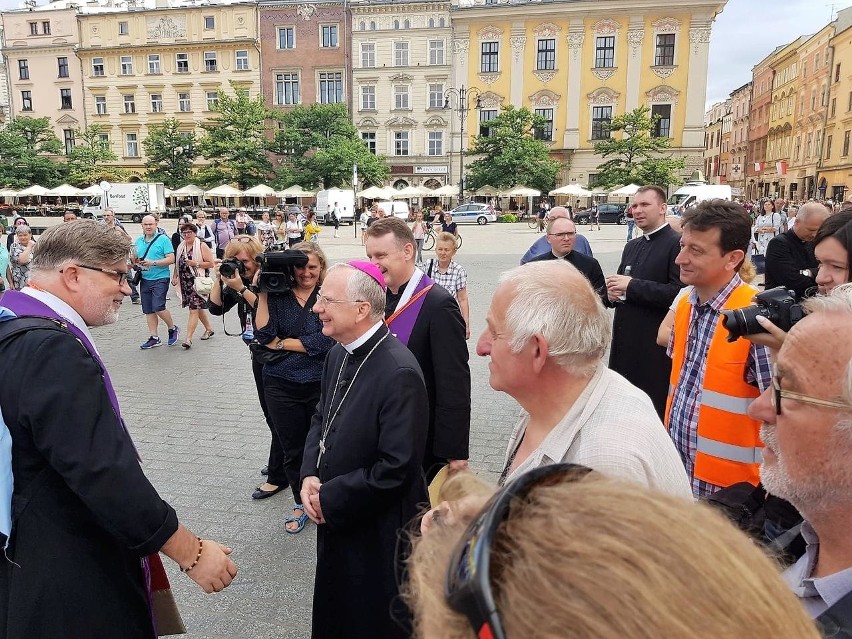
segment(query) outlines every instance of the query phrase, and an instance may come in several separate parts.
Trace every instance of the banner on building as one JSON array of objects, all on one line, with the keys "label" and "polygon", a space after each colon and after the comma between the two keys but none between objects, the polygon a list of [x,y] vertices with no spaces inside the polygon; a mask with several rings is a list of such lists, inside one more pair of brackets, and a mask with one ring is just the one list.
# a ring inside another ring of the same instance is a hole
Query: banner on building
[{"label": "banner on building", "polygon": [[761,162],[756,162],[758,163],[754,163],[754,168],[755,172],[759,172],[763,171],[763,166],[765,165]]},{"label": "banner on building", "polygon": [[780,175],[786,175],[787,171],[787,162],[785,161],[778,161],[780,162],[776,162],[776,172]]}]

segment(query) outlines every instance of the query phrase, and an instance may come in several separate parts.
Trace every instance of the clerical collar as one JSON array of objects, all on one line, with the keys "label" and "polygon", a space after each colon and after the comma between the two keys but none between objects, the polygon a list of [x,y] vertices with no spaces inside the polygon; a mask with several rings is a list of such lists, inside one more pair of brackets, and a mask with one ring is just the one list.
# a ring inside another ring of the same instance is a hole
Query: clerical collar
[{"label": "clerical collar", "polygon": [[86,337],[94,349],[97,351],[94,340],[86,323],[76,310],[60,298],[49,292],[43,289],[30,285],[22,289],[21,292],[40,301],[46,305],[59,315],[78,328]]},{"label": "clerical collar", "polygon": [[568,259],[572,253],[574,251],[570,251],[564,255],[560,256],[556,255],[555,252],[551,251],[551,252],[555,259]]},{"label": "clerical collar", "polygon": [[379,321],[365,332],[364,334],[351,343],[342,345],[349,354],[354,354],[357,348],[367,343],[384,324],[385,322]]},{"label": "clerical collar", "polygon": [[644,234],[645,239],[650,242],[652,236],[657,233],[664,228],[668,226],[669,226],[668,222],[664,222],[662,225],[653,231],[648,232]]},{"label": "clerical collar", "polygon": [[404,306],[413,295],[416,288],[425,274],[416,267],[410,280],[399,287],[398,293],[394,294],[388,286],[386,294],[386,302],[385,319],[389,318],[394,312],[396,308]]}]

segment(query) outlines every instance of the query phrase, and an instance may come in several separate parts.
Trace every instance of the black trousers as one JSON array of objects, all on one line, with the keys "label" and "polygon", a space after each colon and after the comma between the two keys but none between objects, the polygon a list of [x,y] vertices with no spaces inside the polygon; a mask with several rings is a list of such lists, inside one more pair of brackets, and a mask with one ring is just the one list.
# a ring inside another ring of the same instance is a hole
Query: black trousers
[{"label": "black trousers", "polygon": [[[285,477],[291,488],[296,504],[300,504],[300,474],[306,439],[315,410],[320,397],[320,381],[300,384],[267,375],[263,380],[266,402],[273,428],[273,439],[277,438],[283,454],[282,464]],[[270,462],[268,482],[272,484],[281,485],[284,480],[277,475],[273,475],[273,466]]]},{"label": "black trousers", "polygon": [[[269,483],[279,486],[286,485],[286,475],[283,469],[283,451],[274,429],[269,413],[266,400],[263,377],[262,373],[263,369],[263,365],[258,363],[252,357],[252,370],[259,400],[265,419],[271,434],[271,439],[270,450],[267,465],[269,472],[267,479]],[[278,481],[272,481],[271,477],[277,480]],[[273,468],[277,469],[273,473]]]}]

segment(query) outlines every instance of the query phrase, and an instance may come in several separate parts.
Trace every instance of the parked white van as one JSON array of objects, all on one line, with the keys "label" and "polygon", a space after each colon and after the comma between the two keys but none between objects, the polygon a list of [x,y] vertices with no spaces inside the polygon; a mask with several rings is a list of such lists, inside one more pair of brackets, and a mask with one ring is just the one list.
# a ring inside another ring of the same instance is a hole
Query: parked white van
[{"label": "parked white van", "polygon": [[340,223],[354,224],[354,216],[355,194],[351,189],[341,189],[333,188],[331,189],[319,191],[316,196],[316,201],[315,210],[318,221],[327,224],[331,224],[331,218],[330,213],[336,202],[339,213],[338,219]]},{"label": "parked white van", "polygon": [[408,203],[404,201],[382,201],[375,203],[381,211],[382,210],[386,217],[395,216],[405,221],[409,221],[410,211]]},{"label": "parked white van", "polygon": [[728,185],[692,184],[688,183],[680,188],[667,200],[668,214],[680,215],[687,209],[705,200],[716,199],[732,200],[732,188]]}]

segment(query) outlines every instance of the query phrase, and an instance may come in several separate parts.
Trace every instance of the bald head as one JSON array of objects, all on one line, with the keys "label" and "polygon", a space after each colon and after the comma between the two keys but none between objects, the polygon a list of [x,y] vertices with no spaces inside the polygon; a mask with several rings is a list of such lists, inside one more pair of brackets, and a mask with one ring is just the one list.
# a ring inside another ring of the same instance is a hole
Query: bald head
[{"label": "bald head", "polygon": [[549,214],[550,219],[565,218],[570,219],[570,214],[567,208],[562,206],[557,206],[550,209]]},{"label": "bald head", "polygon": [[793,231],[802,241],[808,242],[813,240],[820,227],[829,216],[830,212],[824,205],[814,202],[809,202],[800,207],[796,216],[796,222]]}]

